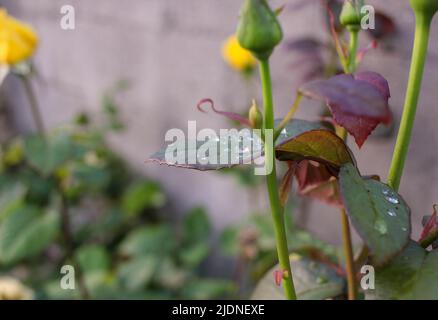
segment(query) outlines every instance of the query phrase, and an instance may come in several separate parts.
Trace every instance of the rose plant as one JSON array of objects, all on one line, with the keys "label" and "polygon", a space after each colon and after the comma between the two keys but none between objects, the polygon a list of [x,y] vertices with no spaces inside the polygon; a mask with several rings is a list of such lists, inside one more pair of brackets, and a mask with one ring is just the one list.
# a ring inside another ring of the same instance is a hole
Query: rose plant
[{"label": "rose plant", "polygon": [[[416,19],[416,29],[411,70],[406,95],[406,102],[387,183],[381,181],[378,176],[362,174],[346,141],[350,134],[360,148],[379,124],[391,124],[392,116],[388,103],[391,95],[388,81],[378,73],[370,71],[356,71],[366,51],[359,48],[358,40],[364,15],[361,9],[365,1],[345,0],[339,17],[328,11],[333,41],[343,72],[326,79],[305,83],[298,89],[294,103],[284,118],[275,120],[270,65],[271,54],[282,40],[283,32],[277,17],[281,10],[272,10],[267,0],[244,0],[237,31],[237,39],[241,47],[249,51],[258,61],[262,88],[263,112],[253,105],[248,117],[218,110],[210,99],[203,99],[198,107],[201,111],[204,103],[210,103],[213,111],[237,121],[260,135],[262,152],[251,157],[264,157],[267,191],[269,198],[279,264],[266,275],[254,292],[254,298],[282,297],[288,299],[319,299],[345,297],[352,300],[361,297],[387,299],[438,299],[437,269],[438,265],[438,251],[434,250],[438,236],[436,213],[425,219],[425,228],[419,242],[411,239],[411,210],[398,191],[410,141],[426,57],[431,21],[438,8],[438,0],[410,0]],[[303,255],[291,254],[293,237],[287,236],[284,213],[284,206],[294,178],[298,183],[298,193],[320,200],[340,208],[343,234],[344,259],[329,256],[317,248],[306,250]],[[185,163],[186,158],[173,162],[168,157],[170,150],[166,148],[151,156],[149,160],[163,164],[200,170],[216,170],[231,167],[236,164],[215,164],[212,160],[218,154],[208,152],[191,164]],[[330,116],[314,122],[293,118],[303,98],[321,101],[327,106]],[[358,272],[365,263],[377,269],[375,290],[359,292]],[[350,222],[363,240],[363,247],[355,258],[351,241]],[[347,31],[349,44],[345,45],[336,28],[335,17]],[[288,170],[280,183],[277,177],[277,159],[279,163],[287,163]],[[209,139],[210,146],[217,145],[221,152],[232,153],[227,141],[226,147],[221,146],[222,142]],[[243,150],[238,149],[239,164],[245,165]],[[185,142],[178,147],[188,153],[191,144]],[[279,295],[275,285],[283,287],[284,293]],[[198,151],[203,147],[196,143],[194,151]]]}]

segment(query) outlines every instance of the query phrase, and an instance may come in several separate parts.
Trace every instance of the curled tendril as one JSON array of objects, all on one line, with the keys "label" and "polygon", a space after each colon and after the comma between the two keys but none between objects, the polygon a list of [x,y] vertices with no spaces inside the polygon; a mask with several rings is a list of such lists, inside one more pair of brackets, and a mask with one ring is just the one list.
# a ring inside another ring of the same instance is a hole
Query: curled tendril
[{"label": "curled tendril", "polygon": [[206,113],[206,112],[203,108],[204,104],[209,104],[212,110],[216,113],[225,117],[229,119],[237,122],[244,126],[248,127],[252,127],[251,126],[250,120],[236,113],[218,110],[215,106],[213,100],[209,98],[205,98],[205,99],[200,100],[197,105],[197,109],[201,112]]},{"label": "curled tendril", "polygon": [[366,54],[371,50],[376,49],[378,45],[378,42],[375,40],[373,40],[369,45],[359,51],[356,58],[357,63],[360,63],[363,59]]}]

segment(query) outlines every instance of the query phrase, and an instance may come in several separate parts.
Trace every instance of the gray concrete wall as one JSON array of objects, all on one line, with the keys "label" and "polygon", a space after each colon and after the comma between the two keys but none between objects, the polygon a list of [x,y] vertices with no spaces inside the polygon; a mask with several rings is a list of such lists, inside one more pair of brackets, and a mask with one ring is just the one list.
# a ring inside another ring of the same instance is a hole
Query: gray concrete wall
[{"label": "gray concrete wall", "polygon": [[[42,40],[35,60],[42,77],[37,87],[44,115],[51,127],[69,120],[79,110],[97,111],[102,92],[121,78],[132,81],[132,88],[121,96],[122,115],[128,126],[124,135],[112,137],[111,143],[137,170],[162,182],[181,211],[194,205],[203,204],[208,208],[218,229],[243,217],[249,210],[245,192],[229,177],[211,173],[203,173],[144,164],[144,159],[163,145],[165,132],[171,127],[186,128],[188,120],[196,120],[204,126],[216,128],[227,123],[216,116],[201,114],[194,109],[199,98],[212,97],[218,105],[239,111],[248,103],[248,90],[239,77],[223,63],[220,53],[221,42],[234,31],[241,1],[225,0],[8,0],[2,1],[11,13],[34,25]],[[430,55],[425,76],[426,80],[401,192],[413,209],[414,237],[418,236],[420,229],[420,217],[431,211],[432,204],[438,201],[438,154],[436,150],[438,143],[438,109],[436,105],[438,74],[438,21],[434,21]],[[378,50],[369,54],[363,68],[380,72],[389,80],[392,91],[392,104],[396,120],[400,117],[408,72],[410,49],[413,33],[413,17],[406,1],[386,0],[382,1],[369,1],[393,16],[397,21],[399,33],[395,40],[393,54]],[[284,114],[293,99],[297,73],[290,66],[290,53],[280,48],[273,56],[274,91],[278,116]],[[309,35],[325,36],[318,1],[297,12],[287,8],[281,18],[287,38]],[[371,140],[357,155],[363,173],[376,173],[385,178],[390,161],[394,140]],[[340,230],[336,211],[320,205],[313,205],[309,218],[310,227],[321,237],[335,243],[340,243]],[[8,106],[13,125],[21,131],[33,130],[33,125],[23,98],[23,92],[13,79],[8,79],[6,86],[8,96],[13,98]],[[76,31],[65,31],[60,28],[60,6],[71,3],[76,9]],[[302,118],[316,113],[316,104],[305,102],[299,113]],[[277,4],[294,1],[272,1]]]}]

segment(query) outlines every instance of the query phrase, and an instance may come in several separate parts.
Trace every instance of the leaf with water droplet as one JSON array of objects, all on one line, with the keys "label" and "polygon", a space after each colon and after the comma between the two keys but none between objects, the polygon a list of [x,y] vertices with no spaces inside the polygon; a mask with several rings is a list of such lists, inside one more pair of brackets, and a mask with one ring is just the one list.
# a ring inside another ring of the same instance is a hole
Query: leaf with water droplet
[{"label": "leaf with water droplet", "polygon": [[382,268],[377,268],[375,275],[375,290],[367,290],[365,293],[368,300],[374,299],[385,300],[393,299],[406,300],[434,300],[438,299],[438,283],[436,279],[438,278],[438,251],[433,251],[429,253],[415,242],[411,240],[406,248],[399,254],[387,265]]},{"label": "leaf with water droplet", "polygon": [[[203,141],[196,141],[190,140],[183,136],[151,156],[147,161],[172,166],[204,171],[223,169],[245,164],[253,164],[255,160],[263,155],[263,143],[254,131],[246,128],[241,131],[230,131],[230,138],[223,143],[223,137],[219,140],[217,136],[207,138]],[[309,158],[333,166],[337,171],[343,163],[355,162],[351,152],[345,143],[332,131],[324,127],[321,123],[294,119],[289,121],[276,141],[275,146],[279,160],[291,160],[295,161]],[[241,142],[236,149],[236,139]],[[229,161],[220,161],[225,157]],[[282,120],[277,120],[277,127]],[[181,154],[181,158],[176,157]]]},{"label": "leaf with water droplet", "polygon": [[[410,214],[410,210],[403,198],[388,186],[378,181],[362,177],[355,166],[348,164],[341,168],[339,176],[340,189],[345,208],[350,217],[352,223],[364,241],[368,246],[372,253],[372,260],[375,265],[383,265],[400,252],[408,243],[411,229]],[[398,200],[388,201],[388,198]]]}]

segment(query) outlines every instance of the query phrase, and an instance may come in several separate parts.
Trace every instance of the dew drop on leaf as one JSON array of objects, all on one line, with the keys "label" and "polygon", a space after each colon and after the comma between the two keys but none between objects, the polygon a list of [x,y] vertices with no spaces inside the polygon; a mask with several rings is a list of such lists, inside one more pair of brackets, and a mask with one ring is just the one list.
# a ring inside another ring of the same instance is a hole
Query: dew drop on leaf
[{"label": "dew drop on leaf", "polygon": [[398,216],[397,215],[396,211],[392,209],[389,209],[387,212],[389,216],[394,217]]},{"label": "dew drop on leaf", "polygon": [[380,218],[376,220],[374,227],[379,233],[383,235],[387,233],[387,226],[386,222],[382,219],[381,220]]},{"label": "dew drop on leaf", "polygon": [[383,193],[385,197],[385,199],[389,202],[393,204],[399,204],[400,202],[397,196],[393,191],[389,190],[384,190]]},{"label": "dew drop on leaf", "polygon": [[322,277],[317,277],[316,281],[318,285],[319,284],[323,284],[328,282],[328,280],[326,278]]}]

